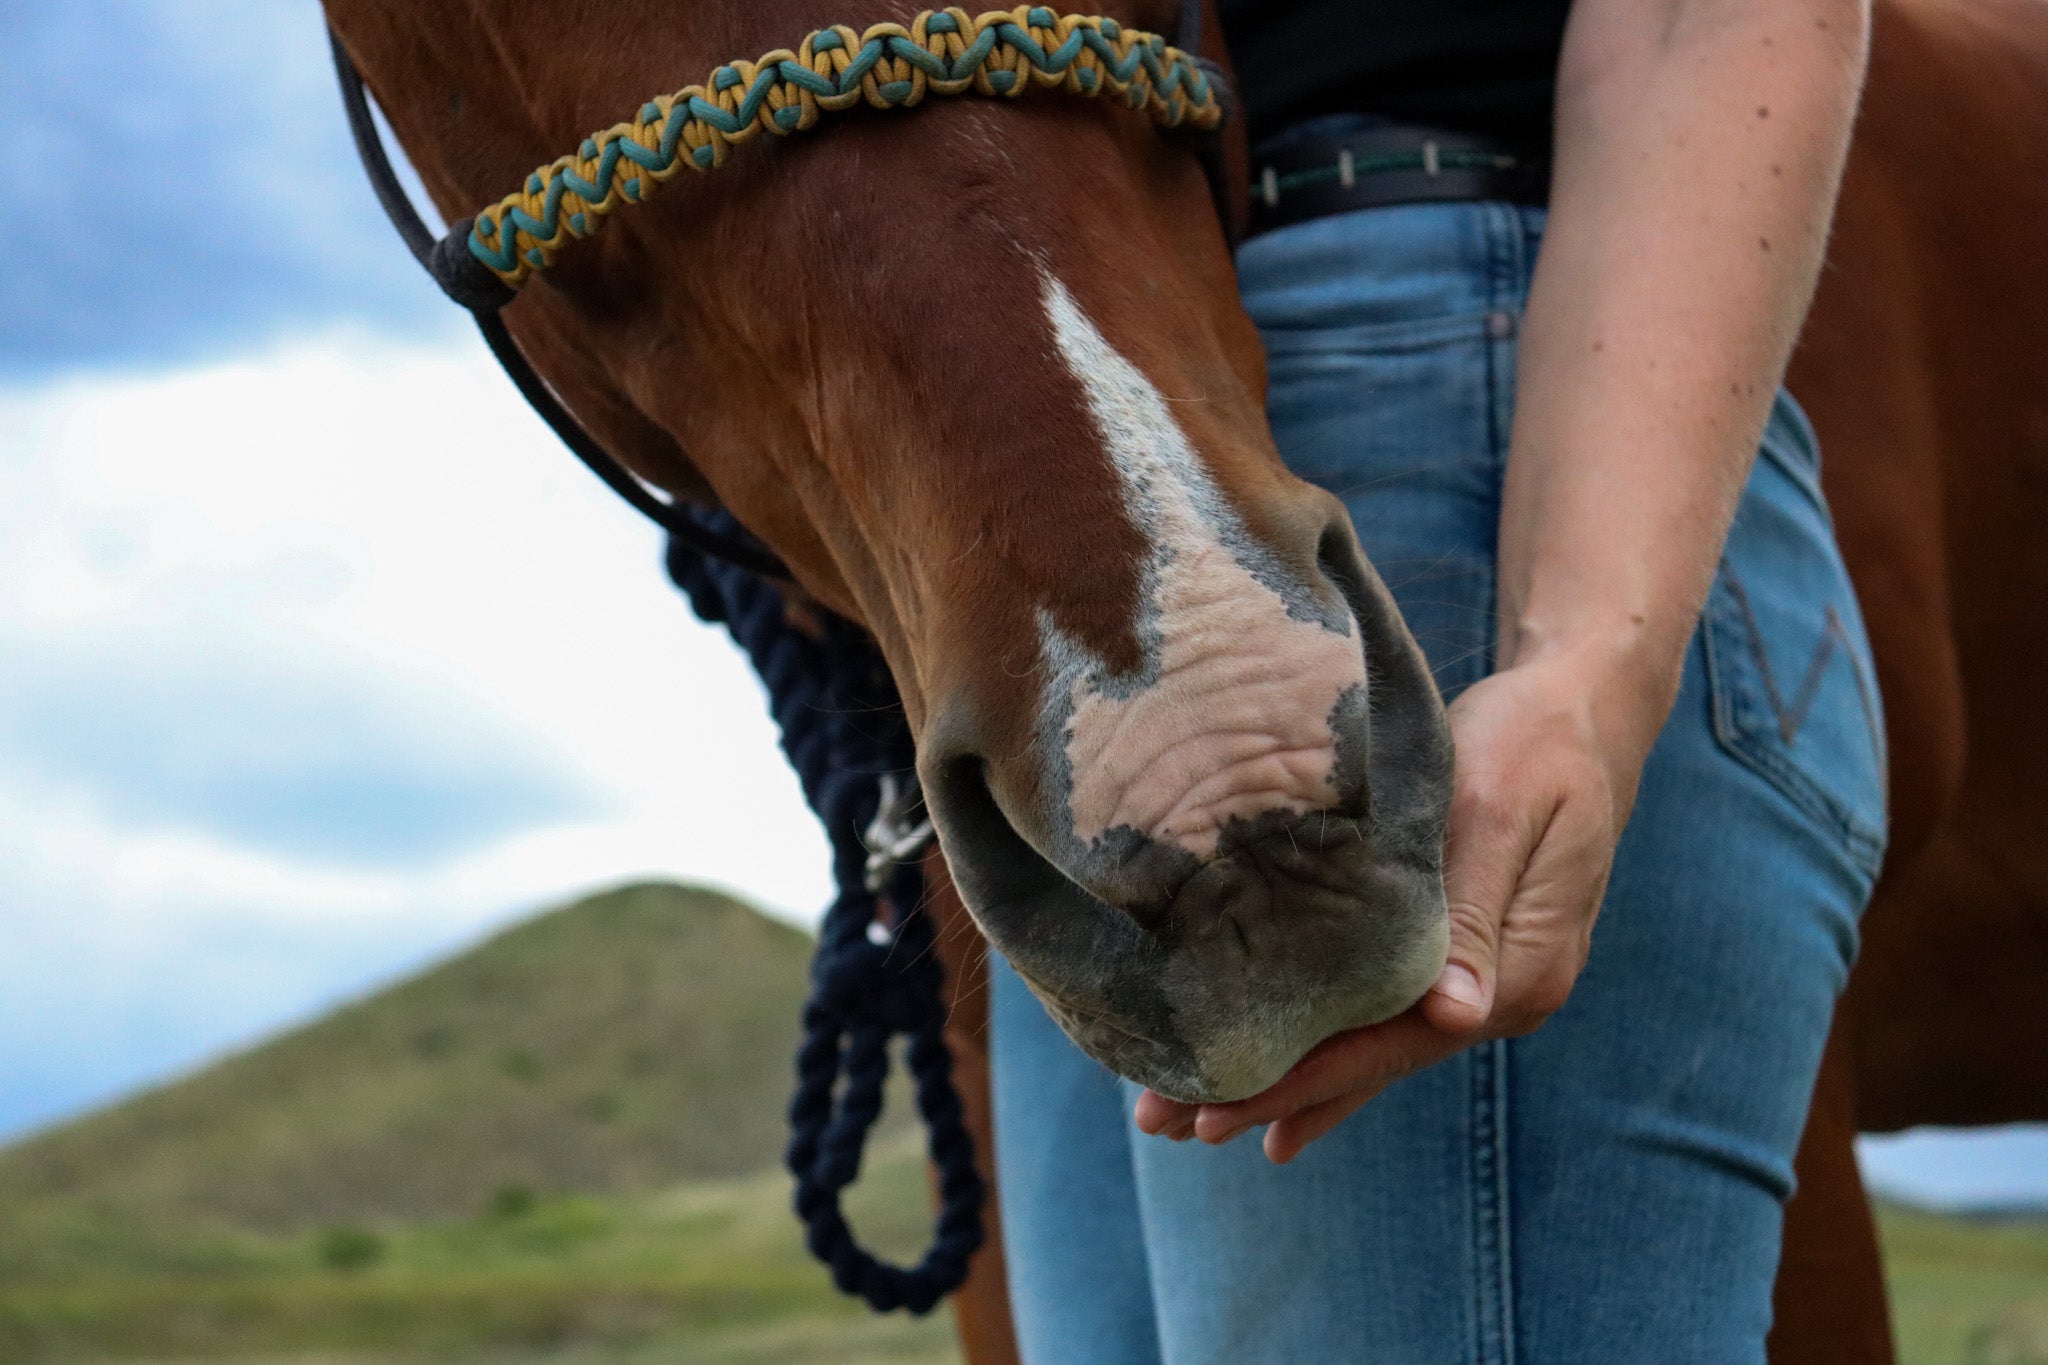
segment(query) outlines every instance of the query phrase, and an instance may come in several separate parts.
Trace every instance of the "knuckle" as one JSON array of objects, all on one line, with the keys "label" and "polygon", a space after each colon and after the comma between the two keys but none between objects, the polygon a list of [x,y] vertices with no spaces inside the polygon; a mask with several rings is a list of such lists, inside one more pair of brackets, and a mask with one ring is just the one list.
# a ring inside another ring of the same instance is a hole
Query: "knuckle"
[{"label": "knuckle", "polygon": [[1496,1036],[1519,1037],[1532,1033],[1565,1006],[1572,992],[1577,974],[1573,963],[1563,962],[1550,968],[1508,997],[1501,999],[1488,1023],[1488,1032]]},{"label": "knuckle", "polygon": [[1567,1002],[1573,989],[1576,973],[1566,969],[1555,969],[1542,975],[1520,1002],[1522,1012],[1531,1016],[1537,1024],[1561,1010]]}]

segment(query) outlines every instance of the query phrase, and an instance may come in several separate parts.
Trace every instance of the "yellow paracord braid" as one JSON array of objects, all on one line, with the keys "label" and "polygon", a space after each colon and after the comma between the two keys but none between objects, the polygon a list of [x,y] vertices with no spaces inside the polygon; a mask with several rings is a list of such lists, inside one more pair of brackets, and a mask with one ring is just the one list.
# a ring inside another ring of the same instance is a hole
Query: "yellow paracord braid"
[{"label": "yellow paracord braid", "polygon": [[716,68],[707,82],[649,101],[633,119],[588,138],[577,151],[533,172],[522,189],[475,217],[468,248],[512,289],[552,262],[565,240],[591,236],[620,202],[638,202],[683,167],[705,171],[723,164],[735,146],[762,132],[783,135],[812,128],[824,113],[863,104],[880,109],[915,106],[928,94],[1015,97],[1031,84],[1085,96],[1113,92],[1163,125],[1214,128],[1224,114],[1215,90],[1197,62],[1156,35],[1124,27],[1111,18],[1056,13],[1043,6],[971,15],[958,7],[920,13],[908,26],[884,22],[859,33],[844,25],[812,32],[794,51],[783,49]]}]

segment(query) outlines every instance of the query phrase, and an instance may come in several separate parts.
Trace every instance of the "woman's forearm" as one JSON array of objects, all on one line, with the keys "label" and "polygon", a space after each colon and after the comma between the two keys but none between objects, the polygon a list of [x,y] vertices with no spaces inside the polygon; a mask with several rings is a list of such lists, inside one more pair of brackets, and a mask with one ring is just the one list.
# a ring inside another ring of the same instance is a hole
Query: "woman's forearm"
[{"label": "woman's forearm", "polygon": [[1502,665],[1563,656],[1628,684],[1601,703],[1615,713],[1602,721],[1654,734],[1670,704],[1684,650],[1817,275],[1864,64],[1866,0],[1577,0],[1561,62],[1551,210],[1520,341],[1518,398],[1500,529]]}]

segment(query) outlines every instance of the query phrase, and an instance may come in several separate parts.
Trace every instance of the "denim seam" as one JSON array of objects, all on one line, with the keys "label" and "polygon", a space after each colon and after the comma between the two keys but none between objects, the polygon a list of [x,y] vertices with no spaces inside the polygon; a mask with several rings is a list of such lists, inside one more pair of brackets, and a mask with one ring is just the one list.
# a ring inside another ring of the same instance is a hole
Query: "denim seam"
[{"label": "denim seam", "polygon": [[1510,1148],[1512,1051],[1507,1040],[1496,1040],[1491,1046],[1494,1058],[1494,1082],[1496,1093],[1496,1137],[1497,1200],[1499,1211],[1497,1292],[1500,1306],[1502,1347],[1500,1365],[1513,1365],[1518,1354],[1514,1292]]},{"label": "denim seam", "polygon": [[[1819,511],[1830,532],[1834,530],[1831,511],[1827,504],[1820,476],[1821,456],[1816,435],[1807,416],[1793,395],[1781,389],[1770,413],[1760,445],[1760,453],[1789,478]],[[1776,434],[1784,437],[1801,452],[1797,456],[1784,449],[1784,442],[1772,439]]]},{"label": "denim seam", "polygon": [[1514,1354],[1510,1260],[1510,1225],[1506,1130],[1505,1045],[1497,1041],[1473,1049],[1469,1062],[1471,1220],[1472,1254],[1473,1365],[1512,1365]]},{"label": "denim seam", "polygon": [[[1511,322],[1504,332],[1495,332],[1489,325],[1487,414],[1489,427],[1489,458],[1493,471],[1493,526],[1498,526],[1501,496],[1511,437],[1520,313],[1526,290],[1527,262],[1521,216],[1513,207],[1497,204],[1485,205],[1484,225],[1488,240],[1488,317],[1507,317]],[[1486,557],[1497,596],[1497,538]],[[1493,667],[1492,613],[1488,613],[1487,672]]]},{"label": "denim seam", "polygon": [[1778,448],[1778,442],[1771,439],[1780,429],[1778,423],[1774,421],[1766,426],[1764,436],[1758,447],[1760,456],[1774,466],[1791,481],[1820,514],[1830,533],[1834,530],[1831,510],[1826,503],[1824,494],[1810,469]]},{"label": "denim seam", "polygon": [[[1473,1293],[1475,1365],[1513,1365],[1515,1351],[1511,1273],[1511,1212],[1507,1132],[1506,1044],[1496,1041],[1474,1050],[1471,1062],[1470,1127],[1471,1144]],[[1490,316],[1518,317],[1526,280],[1527,264],[1520,214],[1509,206],[1488,204],[1484,214]],[[1515,326],[1489,331],[1488,386],[1489,456],[1497,471],[1504,468],[1511,429],[1516,364]],[[1492,669],[1495,647],[1493,612],[1489,610],[1484,630],[1488,672]],[[1498,584],[1496,555],[1488,554],[1489,565]],[[1499,511],[1496,492],[1495,522]]]},{"label": "denim seam", "polygon": [[1488,298],[1490,308],[1499,309],[1504,300],[1519,292],[1519,233],[1517,220],[1512,210],[1504,205],[1487,203],[1482,206],[1481,227],[1485,237],[1485,252],[1488,275]]},{"label": "denim seam", "polygon": [[[1132,1197],[1138,1207],[1140,1226],[1139,1243],[1144,1263],[1147,1296],[1151,1304],[1153,1318],[1150,1331],[1151,1351],[1147,1359],[1149,1365],[1161,1365],[1165,1357],[1165,1345],[1158,1324],[1165,1319],[1168,1305],[1161,1295],[1161,1281],[1153,1256],[1153,1237],[1144,1226],[1142,1179],[1139,1169],[1137,1143],[1149,1140],[1137,1127],[1134,1120],[1128,1120],[1125,1126],[1126,1148]],[[1118,1084],[1119,1097],[1125,1116],[1130,1114],[1135,1102],[1127,1092],[1133,1087],[1128,1081]]]}]

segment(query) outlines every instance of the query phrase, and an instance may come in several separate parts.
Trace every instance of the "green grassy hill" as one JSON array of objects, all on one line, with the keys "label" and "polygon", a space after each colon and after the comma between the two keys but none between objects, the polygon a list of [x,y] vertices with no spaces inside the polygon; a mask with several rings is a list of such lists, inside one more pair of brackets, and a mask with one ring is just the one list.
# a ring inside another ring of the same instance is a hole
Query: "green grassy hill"
[{"label": "green grassy hill", "polygon": [[778,1157],[810,939],[728,897],[666,885],[633,885],[539,915],[430,970],[192,1075],[0,1152],[0,1227],[25,1207],[54,1205],[282,1233],[345,1219],[371,1221],[471,1215],[505,1190],[547,1193],[642,1190],[757,1171]]},{"label": "green grassy hill", "polygon": [[[0,1151],[0,1360],[318,1360],[359,1364],[427,1359],[706,1362],[944,1362],[954,1358],[947,1318],[878,1320],[837,1293],[803,1248],[778,1160],[811,939],[719,894],[659,884],[626,886],[538,915],[429,970],[181,1079]],[[929,1228],[929,1198],[906,1095],[891,1093],[890,1114],[852,1204],[865,1235],[901,1259],[916,1255]]]}]

